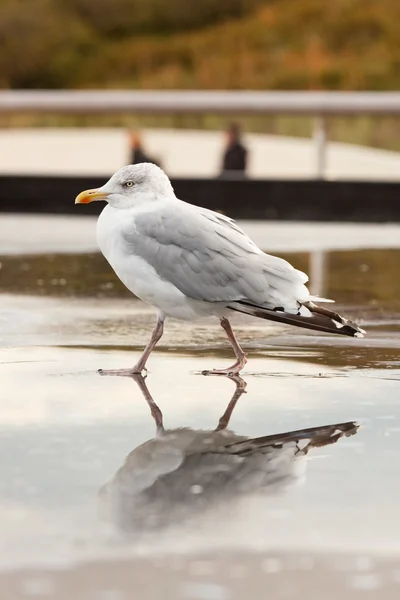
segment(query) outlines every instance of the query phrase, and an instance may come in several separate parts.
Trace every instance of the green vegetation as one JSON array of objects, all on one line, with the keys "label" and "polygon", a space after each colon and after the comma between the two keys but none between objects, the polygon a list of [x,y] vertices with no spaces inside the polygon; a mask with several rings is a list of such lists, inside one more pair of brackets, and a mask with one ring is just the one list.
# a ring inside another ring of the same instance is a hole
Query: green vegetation
[{"label": "green vegetation", "polygon": [[[4,0],[0,0],[0,89],[29,88],[230,89],[287,90],[291,89],[368,90],[400,90],[400,0],[242,0]],[[357,123],[337,119],[332,126],[332,138],[399,149],[399,124],[389,119],[378,122],[360,118]],[[309,122],[285,118],[280,120],[262,119],[245,120],[244,125],[254,130],[305,135],[309,133]],[[223,120],[211,117],[172,117],[159,122],[171,126],[191,126],[220,127]],[[111,124],[137,125],[126,117],[87,120],[83,124]],[[45,124],[81,124],[78,120],[45,118]],[[139,125],[155,124],[154,119],[140,118]],[[37,120],[27,118],[28,124],[37,124]]]},{"label": "green vegetation", "polygon": [[332,2],[321,0],[205,0],[196,3],[185,0],[40,0],[2,0],[0,6],[0,79],[2,88],[82,87],[277,89],[366,89],[379,90],[398,89],[400,84],[400,3],[396,0],[340,0]]}]

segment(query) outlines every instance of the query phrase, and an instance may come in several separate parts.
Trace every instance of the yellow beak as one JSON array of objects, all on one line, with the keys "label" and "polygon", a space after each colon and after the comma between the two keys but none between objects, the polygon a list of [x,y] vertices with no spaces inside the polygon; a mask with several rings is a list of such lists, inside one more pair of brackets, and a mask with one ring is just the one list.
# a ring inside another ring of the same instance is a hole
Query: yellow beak
[{"label": "yellow beak", "polygon": [[90,189],[81,192],[75,199],[75,204],[86,204],[95,201],[106,201],[108,194],[97,189]]}]

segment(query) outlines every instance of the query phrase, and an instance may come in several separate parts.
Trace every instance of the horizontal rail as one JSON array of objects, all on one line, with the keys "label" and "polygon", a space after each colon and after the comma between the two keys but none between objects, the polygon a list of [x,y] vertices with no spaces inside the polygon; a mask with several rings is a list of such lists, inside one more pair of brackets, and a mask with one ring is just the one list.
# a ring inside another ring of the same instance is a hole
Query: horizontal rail
[{"label": "horizontal rail", "polygon": [[114,113],[126,112],[167,114],[175,112],[180,113],[205,113],[286,114],[315,116],[372,114],[377,115],[400,115],[400,92],[304,92],[222,91],[146,91],[96,90],[59,91],[47,90],[29,91],[25,90],[11,91],[0,91],[0,114],[29,112],[42,113]]}]

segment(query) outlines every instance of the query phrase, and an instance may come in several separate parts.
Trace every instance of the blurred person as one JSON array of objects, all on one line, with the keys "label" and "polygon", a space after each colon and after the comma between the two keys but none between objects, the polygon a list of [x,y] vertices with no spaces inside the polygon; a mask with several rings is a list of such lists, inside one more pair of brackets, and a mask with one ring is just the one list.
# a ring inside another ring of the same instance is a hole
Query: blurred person
[{"label": "blurred person", "polygon": [[130,164],[147,163],[152,163],[160,166],[159,162],[154,159],[147,154],[143,148],[142,139],[138,132],[134,132],[130,134]]},{"label": "blurred person", "polygon": [[236,123],[232,123],[228,128],[226,132],[227,144],[223,155],[222,170],[221,174],[223,177],[227,176],[242,177],[246,177],[247,159],[248,152],[242,141],[242,134],[240,126]]}]

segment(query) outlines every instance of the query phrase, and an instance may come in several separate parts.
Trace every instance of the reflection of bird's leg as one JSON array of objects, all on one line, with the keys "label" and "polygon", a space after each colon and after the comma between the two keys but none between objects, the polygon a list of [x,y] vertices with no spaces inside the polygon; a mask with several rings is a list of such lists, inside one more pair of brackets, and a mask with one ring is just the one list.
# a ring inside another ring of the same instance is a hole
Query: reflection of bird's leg
[{"label": "reflection of bird's leg", "polygon": [[237,375],[244,367],[247,362],[246,355],[240,346],[235,336],[231,326],[229,320],[224,317],[220,319],[221,326],[225,331],[234,351],[237,360],[231,367],[224,369],[217,369],[207,370],[202,372],[203,375],[213,375],[211,374],[220,375]]},{"label": "reflection of bird's leg", "polygon": [[153,330],[152,335],[150,340],[137,363],[130,369],[104,370],[100,368],[98,372],[103,375],[130,376],[136,374],[140,374],[145,368],[146,362],[157,343],[161,338],[163,334],[165,316],[159,313],[155,329]]},{"label": "reflection of bird's leg", "polygon": [[131,375],[133,380],[137,383],[150,409],[153,418],[156,424],[158,436],[164,432],[163,415],[160,409],[153,399],[148,389],[143,376],[139,373]]},{"label": "reflection of bird's leg", "polygon": [[220,431],[226,429],[228,425],[237,402],[241,396],[245,393],[245,391],[247,384],[239,375],[228,377],[235,382],[236,386],[235,392],[228,405],[224,413],[219,420],[218,426],[214,431]]}]

